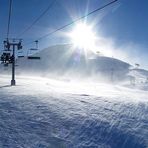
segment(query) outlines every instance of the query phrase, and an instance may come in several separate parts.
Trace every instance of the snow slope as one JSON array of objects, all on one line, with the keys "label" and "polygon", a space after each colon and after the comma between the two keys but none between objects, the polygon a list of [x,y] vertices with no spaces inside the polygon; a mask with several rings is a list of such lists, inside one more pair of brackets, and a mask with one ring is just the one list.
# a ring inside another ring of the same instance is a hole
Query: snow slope
[{"label": "snow slope", "polygon": [[79,83],[59,81],[51,79],[45,79],[37,77],[29,77],[25,76],[17,77],[17,86],[11,87],[8,85],[11,77],[1,75],[0,78],[0,147],[5,148],[148,148],[148,92],[141,90],[135,90],[115,85],[87,82]]}]

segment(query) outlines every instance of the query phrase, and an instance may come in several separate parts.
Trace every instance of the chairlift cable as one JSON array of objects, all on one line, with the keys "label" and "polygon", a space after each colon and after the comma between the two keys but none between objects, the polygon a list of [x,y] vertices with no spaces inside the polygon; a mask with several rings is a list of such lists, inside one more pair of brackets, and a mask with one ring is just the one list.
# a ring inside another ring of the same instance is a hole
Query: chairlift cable
[{"label": "chairlift cable", "polygon": [[7,40],[9,38],[10,28],[11,19],[12,7],[12,0],[10,0],[9,5],[9,13],[8,20],[7,33]]},{"label": "chairlift cable", "polygon": [[56,2],[58,0],[53,0],[48,6],[39,16],[39,17],[36,18],[30,26],[26,28],[23,32],[18,35],[17,38],[21,36],[22,36],[27,32],[40,20],[51,8]]},{"label": "chairlift cable", "polygon": [[[48,36],[52,35],[57,32],[67,27],[72,25],[73,24],[74,24],[79,21],[93,14],[94,13],[98,12],[99,11],[112,4],[116,2],[117,1],[119,0],[114,0],[110,2],[111,3],[105,4],[105,5],[98,8],[92,11],[81,17],[80,17],[73,21],[65,25],[64,25],[53,31],[44,35],[45,36],[42,36],[35,40],[39,40],[38,41],[43,39],[44,38],[48,37]],[[34,41],[32,41],[26,44],[27,45],[34,43]]]}]

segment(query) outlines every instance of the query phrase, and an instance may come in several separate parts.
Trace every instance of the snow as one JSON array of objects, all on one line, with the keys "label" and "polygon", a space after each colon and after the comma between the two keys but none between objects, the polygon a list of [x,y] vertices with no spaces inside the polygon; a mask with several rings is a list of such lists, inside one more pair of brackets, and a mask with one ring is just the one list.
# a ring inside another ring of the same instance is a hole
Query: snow
[{"label": "snow", "polygon": [[31,60],[26,57],[17,59],[16,74],[16,86],[11,87],[10,85],[11,75],[11,65],[4,67],[1,63],[0,68],[1,72],[0,79],[0,147],[5,148],[13,147],[11,148],[148,148],[148,75],[148,71],[143,69],[138,69],[131,67],[131,65],[123,61],[113,58],[105,57],[91,54],[86,57],[80,54],[81,50],[79,49],[75,49],[70,45],[64,44],[66,45],[56,45],[40,51],[33,55],[42,58],[39,60]]},{"label": "snow", "polygon": [[31,76],[17,76],[17,85],[13,87],[9,86],[11,77],[7,75],[1,75],[0,78],[0,147],[31,148],[148,148],[148,92],[144,90],[132,89],[123,86],[101,83],[86,81],[88,82],[82,82],[64,81]]}]

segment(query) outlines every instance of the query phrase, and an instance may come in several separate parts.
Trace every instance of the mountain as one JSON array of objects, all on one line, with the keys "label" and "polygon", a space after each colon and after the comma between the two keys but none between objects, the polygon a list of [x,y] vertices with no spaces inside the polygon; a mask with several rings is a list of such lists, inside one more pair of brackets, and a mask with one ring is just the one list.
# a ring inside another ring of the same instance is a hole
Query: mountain
[{"label": "mountain", "polygon": [[[33,54],[33,53],[28,56],[33,57],[40,57],[40,59],[31,59],[26,57],[17,59],[17,74],[21,75],[25,74],[26,75],[31,75],[47,77],[58,77],[69,80],[77,79],[77,80],[81,79],[94,80],[100,82],[112,82],[117,83],[125,81],[129,84],[132,83],[133,79],[137,79],[139,77],[143,79],[143,83],[147,79],[148,75],[148,71],[144,70],[137,69],[131,69],[131,65],[123,61],[114,58],[102,56],[88,52],[86,56],[84,52],[82,49],[75,48],[70,44],[66,44],[62,45],[57,45],[41,50],[40,50]],[[134,76],[134,71],[139,74],[139,76],[135,75]]]}]

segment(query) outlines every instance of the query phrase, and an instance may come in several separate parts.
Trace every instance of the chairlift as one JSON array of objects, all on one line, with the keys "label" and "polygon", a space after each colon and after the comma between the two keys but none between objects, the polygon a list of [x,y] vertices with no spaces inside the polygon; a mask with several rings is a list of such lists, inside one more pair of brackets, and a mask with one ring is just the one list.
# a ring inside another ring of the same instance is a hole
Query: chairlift
[{"label": "chairlift", "polygon": [[8,64],[12,63],[14,57],[13,56],[11,52],[11,50],[3,50],[0,58],[2,64],[4,64],[4,66],[8,66]]},{"label": "chairlift", "polygon": [[23,55],[23,51],[19,51],[17,56],[18,58],[22,58],[26,56]]},{"label": "chairlift", "polygon": [[2,63],[9,63],[9,62],[11,55],[10,53],[4,52],[3,53],[1,56],[1,59]]},{"label": "chairlift", "polygon": [[39,50],[35,48],[30,48],[32,49],[29,49],[27,54],[27,58],[33,60],[40,60],[40,57],[39,56],[35,56],[36,50]]},{"label": "chairlift", "polygon": [[38,56],[33,55],[36,53],[37,53],[38,49],[38,40],[36,40],[35,43],[36,43],[36,47],[34,48],[30,48],[27,53],[27,58],[33,60],[38,60],[42,59]]}]

